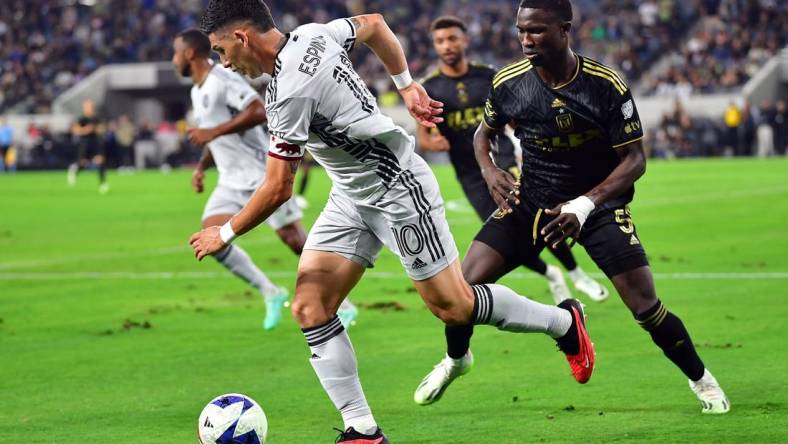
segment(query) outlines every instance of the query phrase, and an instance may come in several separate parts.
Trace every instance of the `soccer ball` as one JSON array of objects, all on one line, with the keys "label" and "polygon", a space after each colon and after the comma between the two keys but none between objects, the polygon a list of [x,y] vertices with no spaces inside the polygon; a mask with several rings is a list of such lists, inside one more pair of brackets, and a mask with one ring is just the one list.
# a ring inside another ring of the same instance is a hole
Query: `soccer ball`
[{"label": "soccer ball", "polygon": [[198,436],[201,444],[263,444],[266,439],[268,425],[266,416],[260,405],[250,398],[241,394],[226,394],[217,397],[207,404],[200,414],[198,422]]}]

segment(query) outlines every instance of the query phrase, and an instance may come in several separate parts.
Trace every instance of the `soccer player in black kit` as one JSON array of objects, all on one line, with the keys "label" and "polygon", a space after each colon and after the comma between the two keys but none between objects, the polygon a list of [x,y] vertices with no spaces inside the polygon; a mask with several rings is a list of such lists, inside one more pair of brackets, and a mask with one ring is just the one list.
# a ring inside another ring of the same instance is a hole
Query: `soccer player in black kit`
[{"label": "soccer player in black kit", "polygon": [[[633,223],[628,205],[634,195],[634,183],[645,171],[645,157],[642,146],[643,129],[630,90],[615,71],[593,60],[574,53],[569,46],[572,12],[570,0],[521,0],[516,25],[525,58],[500,70],[494,78],[485,108],[484,120],[473,138],[476,156],[492,195],[505,216],[487,221],[471,246],[463,264],[463,272],[472,276],[473,282],[493,282],[518,266],[522,252],[571,239],[580,243],[609,278],[640,326],[649,332],[653,341],[688,378],[690,387],[701,402],[703,413],[723,414],[729,411],[730,403],[716,380],[701,361],[681,320],[658,299],[646,255]],[[467,353],[472,328],[456,327],[447,338],[452,362],[440,364],[422,381],[439,397],[455,377],[468,371],[463,351]],[[523,149],[523,171],[521,184],[496,167],[488,156],[496,132],[511,123]]]},{"label": "soccer player in black kit", "polygon": [[[432,21],[431,30],[434,47],[440,59],[440,66],[421,82],[430,95],[444,103],[444,122],[431,132],[428,128],[418,125],[417,134],[419,146],[428,151],[447,151],[459,182],[467,198],[479,217],[484,220],[496,213],[498,207],[491,196],[474,155],[473,144],[473,134],[483,118],[485,102],[495,71],[492,67],[471,62],[466,58],[465,53],[469,43],[465,25],[458,17],[444,16]],[[576,289],[588,295],[593,301],[604,301],[608,296],[607,289],[595,281],[578,266],[566,243],[560,243],[557,248],[551,251],[568,271]],[[523,265],[548,279],[550,289],[556,304],[571,297],[560,269],[554,266],[549,266],[536,255],[523,258]],[[496,139],[496,162],[499,168],[518,178],[519,172],[512,141],[502,132]]]}]

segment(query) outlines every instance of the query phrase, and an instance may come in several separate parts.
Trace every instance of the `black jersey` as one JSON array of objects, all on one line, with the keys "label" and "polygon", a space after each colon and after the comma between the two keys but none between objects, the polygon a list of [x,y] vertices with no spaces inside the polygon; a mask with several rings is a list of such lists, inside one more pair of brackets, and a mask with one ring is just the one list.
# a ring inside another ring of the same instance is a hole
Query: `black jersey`
[{"label": "black jersey", "polygon": [[[541,208],[550,208],[588,192],[606,178],[621,161],[615,149],[644,137],[641,122],[630,91],[622,79],[614,70],[585,57],[578,56],[577,70],[569,82],[556,88],[549,87],[539,76],[529,61],[525,60],[508,65],[499,71],[494,78],[485,107],[485,123],[492,128],[500,128],[509,123],[515,127],[515,134],[520,141],[523,152],[522,195]],[[628,191],[606,205],[619,205],[631,201],[635,191],[632,186]]]},{"label": "black jersey", "polygon": [[[444,74],[438,69],[426,77],[422,83],[430,97],[443,103],[444,107],[443,115],[444,121],[438,125],[439,132],[449,141],[450,146],[449,155],[459,181],[481,178],[481,172],[474,155],[473,140],[474,133],[483,119],[485,103],[495,72],[491,66],[471,63],[467,73],[459,77],[450,77]],[[508,137],[500,137],[497,143],[499,152],[504,156],[513,158],[512,152],[514,148]],[[504,165],[505,169],[511,165]]]}]

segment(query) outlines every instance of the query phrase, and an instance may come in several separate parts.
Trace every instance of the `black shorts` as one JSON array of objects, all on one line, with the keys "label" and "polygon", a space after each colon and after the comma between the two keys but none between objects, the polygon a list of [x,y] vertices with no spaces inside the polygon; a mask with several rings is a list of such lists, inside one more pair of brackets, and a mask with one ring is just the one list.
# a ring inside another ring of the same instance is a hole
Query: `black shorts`
[{"label": "black shorts", "polygon": [[[632,220],[629,207],[625,205],[615,208],[600,208],[592,212],[583,227],[578,241],[597,265],[609,278],[640,267],[648,265],[648,261]],[[511,214],[501,217],[497,214],[486,222],[475,239],[488,245],[501,254],[509,267],[513,268],[535,254],[539,254],[545,246],[540,230],[553,219],[534,206],[523,201]]]},{"label": "black shorts", "polygon": [[497,207],[488,190],[486,182],[481,178],[478,180],[467,180],[461,181],[461,186],[466,197],[481,220],[484,221],[497,211]]},{"label": "black shorts", "polygon": [[89,139],[87,140],[80,140],[78,147],[78,160],[86,159],[91,160],[96,156],[100,155],[105,157],[105,152],[103,144],[97,140],[93,139]]}]

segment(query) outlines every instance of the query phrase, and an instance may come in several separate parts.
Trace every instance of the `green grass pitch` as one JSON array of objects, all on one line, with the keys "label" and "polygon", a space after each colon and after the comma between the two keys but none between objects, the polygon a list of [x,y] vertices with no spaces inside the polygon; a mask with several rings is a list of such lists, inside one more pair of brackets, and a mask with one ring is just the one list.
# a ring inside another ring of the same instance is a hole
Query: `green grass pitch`
[{"label": "green grass pitch", "polygon": [[[664,358],[616,297],[602,304],[588,303],[589,328],[598,350],[597,368],[589,385],[575,384],[563,356],[546,336],[510,334],[479,327],[472,343],[477,362],[473,372],[456,382],[437,405],[419,408],[411,399],[417,383],[445,353],[442,326],[423,306],[395,257],[386,251],[350,296],[361,304],[398,302],[403,310],[363,309],[350,334],[358,355],[361,379],[376,418],[394,443],[654,442],[788,442],[788,360],[785,329],[788,316],[788,160],[708,160],[650,163],[646,176],[638,184],[632,215],[653,265],[658,293],[669,308],[683,318],[706,363],[724,387],[732,403],[732,413],[718,417],[704,416],[683,375]],[[269,443],[332,443],[341,420],[313,374],[305,341],[290,316],[272,333],[261,331],[263,307],[259,297],[212,260],[196,263],[186,242],[197,226],[205,198],[191,193],[188,170],[166,175],[152,172],[133,175],[110,174],[111,193],[99,196],[94,172],[83,172],[76,187],[66,187],[65,173],[23,173],[0,176],[0,442],[174,444],[195,442],[196,419],[204,404],[217,394],[243,392],[260,402],[269,417]],[[297,259],[263,226],[239,241],[274,281],[293,289]],[[480,226],[447,167],[436,167],[458,248],[463,252]],[[519,292],[549,303],[546,283],[523,270],[503,280]],[[316,170],[310,186],[306,225],[313,223],[330,188],[323,171]],[[599,273],[581,248],[573,249],[586,271]]]}]

